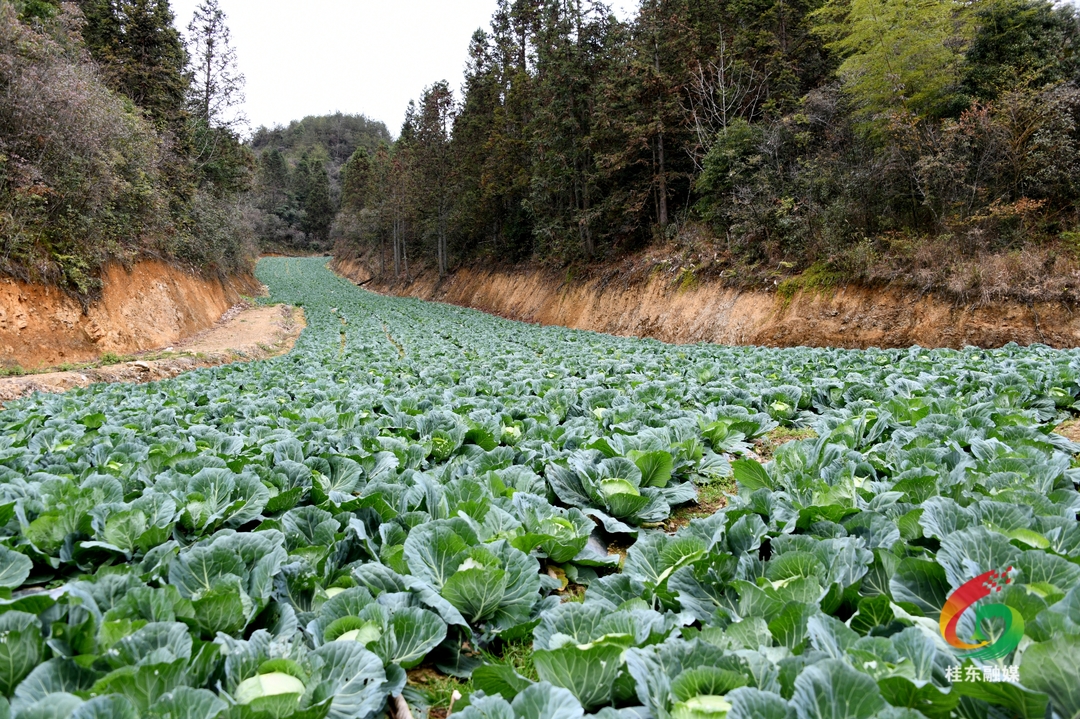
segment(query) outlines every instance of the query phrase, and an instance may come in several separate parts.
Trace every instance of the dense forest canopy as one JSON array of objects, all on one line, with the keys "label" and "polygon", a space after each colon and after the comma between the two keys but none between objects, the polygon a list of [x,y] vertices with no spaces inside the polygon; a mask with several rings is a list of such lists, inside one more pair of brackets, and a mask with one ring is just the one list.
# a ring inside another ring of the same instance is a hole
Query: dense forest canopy
[{"label": "dense forest canopy", "polygon": [[392,140],[384,124],[361,115],[336,114],[327,116],[311,116],[292,122],[286,127],[258,128],[249,143],[258,158],[253,205],[257,208],[255,231],[262,249],[290,252],[330,250],[330,229],[340,208],[341,188],[341,166],[360,149],[369,154]]},{"label": "dense forest canopy", "polygon": [[622,23],[604,4],[587,0],[500,0],[489,29],[474,34],[461,93],[444,81],[433,83],[411,107],[397,142],[374,150],[363,145],[344,166],[342,207],[335,230],[341,253],[369,253],[384,273],[405,274],[407,258],[420,259],[442,272],[477,256],[569,263],[607,257],[657,241],[675,241],[738,267],[804,268],[857,280],[886,270],[916,278],[924,270],[940,273],[965,256],[1035,253],[1043,273],[1080,249],[1077,221],[1080,99],[1077,48],[1080,26],[1072,6],[1040,0],[643,0],[634,19]]},{"label": "dense forest canopy", "polygon": [[1,0],[0,9],[0,271],[23,279],[55,283],[87,298],[98,288],[97,272],[105,262],[156,255],[210,272],[226,273],[250,269],[255,247],[244,207],[251,184],[253,156],[241,141],[242,118],[234,111],[242,101],[243,77],[238,72],[225,18],[215,0],[203,0],[182,37],[167,0],[81,0],[76,3],[53,0]]},{"label": "dense forest canopy", "polygon": [[652,243],[666,243],[742,282],[808,272],[813,282],[903,280],[928,288],[977,289],[988,271],[1032,281],[1070,277],[1080,258],[1080,154],[1079,21],[1072,6],[1039,0],[644,0],[628,22],[593,0],[500,0],[489,27],[473,34],[461,87],[435,81],[410,105],[396,141],[380,121],[338,113],[244,134],[243,77],[217,0],[205,0],[189,23],[177,22],[167,0],[0,0],[0,269],[11,275],[59,284],[87,296],[103,262],[152,254],[227,273],[247,266],[256,246],[265,251],[366,254],[384,275],[409,276],[419,263],[443,274],[472,259],[536,260],[557,265],[609,260]]}]

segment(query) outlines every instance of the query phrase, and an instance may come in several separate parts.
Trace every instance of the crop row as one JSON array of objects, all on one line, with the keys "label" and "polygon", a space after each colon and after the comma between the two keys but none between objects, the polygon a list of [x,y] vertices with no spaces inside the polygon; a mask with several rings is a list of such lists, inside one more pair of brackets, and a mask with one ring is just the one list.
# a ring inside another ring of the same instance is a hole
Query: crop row
[{"label": "crop row", "polygon": [[[212,368],[155,384],[100,386],[13,403],[0,421],[0,718],[363,718],[384,716],[400,695],[423,717],[435,699],[407,681],[416,667],[470,680],[472,692],[454,705],[460,719],[812,719],[917,719],[1080,716],[1080,472],[1072,460],[1080,447],[1050,430],[1079,409],[1080,353],[1044,348],[865,351],[680,346],[509,322],[465,309],[369,294],[332,275],[318,259],[271,259],[258,267],[275,300],[304,305],[309,324],[291,354],[274,360]],[[1026,636],[1007,655],[990,659],[954,649],[940,633],[939,618],[952,591],[993,569],[1010,581],[959,618],[959,637],[996,643],[1020,616]],[[716,514],[672,523],[702,488],[733,482],[738,486]],[[483,658],[522,641],[531,642],[535,678]],[[763,464],[753,447],[778,429],[814,429]]]}]

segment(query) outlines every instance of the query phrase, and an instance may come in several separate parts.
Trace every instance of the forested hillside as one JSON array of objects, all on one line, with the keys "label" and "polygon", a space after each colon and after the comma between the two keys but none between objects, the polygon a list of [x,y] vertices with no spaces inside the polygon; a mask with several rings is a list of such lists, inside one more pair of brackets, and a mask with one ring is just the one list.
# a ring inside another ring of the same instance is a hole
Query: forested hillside
[{"label": "forested hillside", "polygon": [[339,256],[366,255],[383,277],[412,275],[419,264],[444,274],[462,263],[489,258],[566,265],[601,263],[654,243],[674,247],[689,282],[711,275],[735,283],[793,289],[846,282],[900,282],[962,296],[1009,292],[1024,300],[1080,300],[1080,127],[1077,44],[1080,22],[1071,6],[1042,0],[908,1],[896,0],[644,0],[634,18],[623,22],[601,3],[582,0],[500,0],[489,28],[474,33],[463,83],[435,81],[410,105],[396,141],[382,123],[357,114],[306,118],[284,127],[260,128],[244,143],[243,82],[217,0],[206,0],[190,23],[174,18],[167,0],[0,0],[0,270],[25,280],[52,282],[89,297],[105,262],[153,255],[219,273],[247,267],[255,247],[291,253],[336,249]]},{"label": "forested hillside", "polygon": [[359,148],[369,154],[390,143],[391,137],[384,124],[359,115],[336,114],[328,116],[311,116],[291,123],[286,127],[258,128],[249,144],[258,156],[254,201],[257,212],[255,230],[261,247],[265,250],[280,250],[288,252],[328,250],[331,226],[340,207],[341,195],[340,171],[342,166]]},{"label": "forested hillside", "polygon": [[470,258],[536,259],[561,264],[605,258],[658,241],[673,243],[696,260],[696,271],[722,273],[731,281],[763,283],[803,272],[803,284],[900,279],[923,287],[977,292],[987,278],[1048,292],[1071,293],[1080,241],[1077,222],[1080,96],[1076,47],[1080,29],[1073,7],[1044,0],[910,1],[898,0],[644,0],[632,22],[621,22],[603,4],[582,0],[501,0],[489,28],[474,35],[461,94],[446,81],[433,83],[411,107],[397,143],[373,152],[365,146],[345,164],[338,250],[341,255],[368,253],[383,274],[406,275],[408,261],[420,260],[444,273]]},{"label": "forested hillside", "polygon": [[243,78],[237,70],[225,17],[214,0],[204,0],[182,38],[167,0],[81,0],[77,3],[48,0],[0,0],[0,272],[29,281],[57,284],[86,298],[100,288],[99,271],[108,260],[130,262],[142,256],[165,258],[212,274],[251,270],[255,248],[243,202],[251,183],[253,157],[240,141]]}]

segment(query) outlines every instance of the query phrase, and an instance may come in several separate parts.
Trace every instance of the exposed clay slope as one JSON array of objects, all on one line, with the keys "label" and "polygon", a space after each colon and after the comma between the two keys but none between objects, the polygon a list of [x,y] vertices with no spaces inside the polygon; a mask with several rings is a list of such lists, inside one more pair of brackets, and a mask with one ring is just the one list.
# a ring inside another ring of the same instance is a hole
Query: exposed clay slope
[{"label": "exposed clay slope", "polygon": [[335,270],[373,290],[472,307],[513,319],[630,336],[650,337],[673,343],[704,342],[776,346],[905,347],[917,344],[926,347],[1000,346],[1009,342],[1067,347],[1080,346],[1080,316],[1061,303],[997,302],[959,307],[951,301],[907,289],[846,287],[820,294],[803,291],[788,300],[772,292],[741,290],[705,282],[680,290],[666,273],[654,272],[632,277],[607,276],[577,281],[543,268],[507,269],[462,268],[440,283],[430,272],[409,283],[389,283],[374,279],[362,261],[335,261]]},{"label": "exposed clay slope", "polygon": [[185,340],[160,355],[150,355],[139,360],[80,370],[63,371],[0,379],[0,402],[6,402],[38,392],[60,392],[101,382],[146,382],[167,379],[191,370],[223,364],[239,360],[248,361],[268,358],[289,352],[306,323],[303,310],[284,305],[258,306],[236,305],[212,328]]},{"label": "exposed clay slope", "polygon": [[104,272],[102,297],[84,312],[80,302],[54,287],[28,284],[6,277],[0,277],[0,366],[33,369],[58,364],[88,361],[108,352],[124,354],[162,347],[211,327],[240,297],[241,293],[256,294],[259,284],[251,277],[233,278],[227,281],[202,278],[162,262],[150,260],[137,263],[130,271],[119,265],[112,265]]}]

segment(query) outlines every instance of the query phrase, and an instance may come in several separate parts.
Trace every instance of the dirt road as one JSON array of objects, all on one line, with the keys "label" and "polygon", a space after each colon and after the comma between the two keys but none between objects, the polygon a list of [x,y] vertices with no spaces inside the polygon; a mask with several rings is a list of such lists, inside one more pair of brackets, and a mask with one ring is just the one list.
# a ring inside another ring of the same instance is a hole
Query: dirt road
[{"label": "dirt road", "polygon": [[138,355],[133,360],[107,365],[5,378],[0,379],[0,402],[6,402],[38,392],[62,392],[74,387],[83,387],[102,382],[146,382],[167,379],[191,370],[234,362],[264,359],[290,351],[305,324],[303,309],[285,305],[255,306],[241,303],[228,310],[215,326],[167,348]]}]

